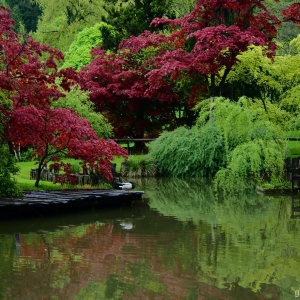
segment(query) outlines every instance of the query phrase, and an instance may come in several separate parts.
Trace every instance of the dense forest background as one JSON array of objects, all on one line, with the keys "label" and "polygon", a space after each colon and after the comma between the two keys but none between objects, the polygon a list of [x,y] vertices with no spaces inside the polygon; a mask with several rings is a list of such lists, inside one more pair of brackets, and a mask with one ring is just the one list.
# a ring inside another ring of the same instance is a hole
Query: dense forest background
[{"label": "dense forest background", "polygon": [[[105,0],[63,0],[59,1],[53,0],[0,0],[0,3],[12,9],[12,18],[16,21],[15,28],[16,31],[30,33],[38,41],[42,43],[47,44],[62,51],[67,51],[79,32],[85,28],[90,27],[102,21],[114,26],[119,34],[118,39],[115,44],[132,35],[136,36],[146,30],[162,29],[158,28],[149,27],[152,20],[156,17],[167,17],[172,18],[181,17],[192,11],[196,0],[143,0],[115,0],[111,1]],[[290,48],[288,43],[300,33],[298,26],[291,22],[284,22],[278,30],[277,41],[283,45],[279,50],[289,54]],[[279,2],[275,2],[272,0],[266,0],[266,7],[281,20],[281,11],[296,1],[291,0],[283,0]]]}]

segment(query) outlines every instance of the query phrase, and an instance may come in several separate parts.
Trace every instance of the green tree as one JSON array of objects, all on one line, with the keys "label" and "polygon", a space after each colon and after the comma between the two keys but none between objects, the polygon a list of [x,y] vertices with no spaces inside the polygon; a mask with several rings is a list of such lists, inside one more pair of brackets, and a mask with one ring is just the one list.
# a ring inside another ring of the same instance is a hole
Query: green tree
[{"label": "green tree", "polygon": [[282,129],[286,122],[287,114],[276,105],[266,102],[266,107],[270,113],[266,114],[262,101],[241,97],[237,103],[223,98],[215,98],[214,103],[208,99],[199,103],[196,108],[201,113],[196,126],[190,129],[179,128],[172,132],[165,132],[155,141],[150,144],[150,156],[156,161],[159,168],[164,175],[179,176],[215,176],[215,184],[223,189],[231,190],[233,185],[239,188],[245,188],[247,183],[246,179],[251,179],[255,182],[283,180],[283,161],[286,156],[286,145],[284,140],[277,139],[283,137]]},{"label": "green tree", "polygon": [[107,121],[104,116],[99,113],[95,112],[94,108],[94,104],[89,100],[89,93],[83,91],[77,86],[73,86],[68,94],[63,98],[58,99],[57,101],[53,102],[53,107],[58,108],[70,108],[74,110],[80,117],[88,120],[95,131],[97,133],[98,137],[107,139],[113,136],[113,129],[111,125]]},{"label": "green tree", "polygon": [[[215,177],[215,182],[216,186],[226,192],[236,192],[248,187],[249,179],[256,183],[267,182],[280,182],[284,181],[284,158],[287,156],[286,143],[282,138],[284,134],[282,130],[286,122],[287,116],[284,112],[279,109],[277,105],[266,102],[267,114],[261,101],[243,97],[236,103],[219,98],[216,102],[212,104],[206,101],[206,114],[215,121],[223,139],[224,139],[227,163],[225,168],[220,168]],[[205,115],[201,114],[198,120],[198,127],[205,123]],[[205,106],[205,102],[198,105],[198,108]]]},{"label": "green tree", "polygon": [[214,122],[210,122],[201,129],[194,127],[190,129],[184,127],[180,127],[170,132],[163,132],[158,139],[150,143],[149,148],[150,157],[157,163],[160,173],[165,176],[172,176],[179,177],[183,176],[192,177],[199,177],[214,176],[217,171],[223,166],[225,166],[226,158],[224,144],[223,140]]},{"label": "green tree", "polygon": [[172,3],[172,9],[174,12],[177,18],[183,17],[191,12],[195,6],[196,2],[196,0],[173,0]]},{"label": "green tree", "polygon": [[[300,69],[300,56],[298,48],[298,39],[296,38],[291,43],[294,50],[294,54],[277,55],[272,62],[263,55],[263,51],[266,50],[262,47],[251,46],[248,50],[238,56],[239,63],[234,66],[231,73],[228,75],[226,88],[227,92],[231,99],[237,101],[239,97],[246,95],[253,98],[258,98],[264,101],[270,99],[273,103],[277,103],[285,98],[286,93],[289,93],[289,90],[292,89],[300,84],[299,67]],[[287,108],[286,103],[285,106]]]},{"label": "green tree", "polygon": [[93,27],[86,28],[79,32],[76,38],[71,45],[65,56],[65,62],[61,68],[72,67],[78,70],[82,67],[90,63],[91,59],[90,51],[95,47],[99,45],[102,49],[111,50],[116,50],[118,44],[119,38],[119,34],[112,26],[102,22],[100,23],[96,23]]},{"label": "green tree", "polygon": [[43,8],[43,15],[39,20],[37,30],[33,35],[34,39],[41,43],[50,45],[54,48],[57,48],[64,52],[68,50],[71,44],[74,40],[77,34],[85,28],[90,27],[97,23],[105,12],[102,7],[103,2],[95,0],[63,0],[59,1],[53,0],[35,0]]},{"label": "green tree", "polygon": [[107,16],[103,16],[102,19],[105,22],[112,25],[121,33],[123,38],[126,38],[132,35],[136,36],[146,30],[154,31],[163,27],[154,28],[150,28],[150,24],[153,19],[157,17],[164,17],[166,16],[171,18],[176,16],[175,12],[173,9],[173,0],[135,0],[131,2],[124,0],[116,0],[112,1],[108,0],[104,0],[106,4],[105,9],[107,12]]},{"label": "green tree", "polygon": [[17,23],[14,29],[22,27],[20,25],[21,22],[23,24],[26,31],[27,32],[35,32],[37,28],[38,19],[41,17],[42,13],[42,8],[36,1],[28,0],[5,0],[7,4],[12,10],[12,17],[15,21]]},{"label": "green tree", "polygon": [[12,176],[18,172],[18,168],[16,166],[15,161],[11,153],[10,153],[8,145],[4,138],[4,131],[6,123],[8,120],[6,116],[5,116],[3,112],[11,108],[11,101],[7,100],[7,96],[4,91],[0,90],[0,158],[1,162],[0,167],[0,196],[17,196],[20,192]]}]

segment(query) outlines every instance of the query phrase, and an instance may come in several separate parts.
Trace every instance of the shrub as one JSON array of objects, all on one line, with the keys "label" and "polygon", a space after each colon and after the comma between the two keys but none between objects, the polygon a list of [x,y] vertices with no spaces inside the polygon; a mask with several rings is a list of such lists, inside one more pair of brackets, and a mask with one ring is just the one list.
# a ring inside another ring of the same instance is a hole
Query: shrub
[{"label": "shrub", "polygon": [[220,135],[215,123],[212,121],[208,123],[201,129],[194,127],[190,129],[183,127],[178,128],[172,132],[165,132],[156,140],[150,143],[149,148],[149,154],[152,159],[156,161],[160,172],[163,175],[178,176],[191,176],[195,177],[212,176],[225,164],[225,151],[223,139]]},{"label": "shrub", "polygon": [[16,167],[15,162],[13,157],[10,153],[7,144],[3,143],[0,139],[0,158],[1,162],[0,167],[0,196],[4,197],[19,196],[21,192],[20,191],[16,183],[12,177],[11,175],[13,175],[17,173],[18,172],[18,168]]}]

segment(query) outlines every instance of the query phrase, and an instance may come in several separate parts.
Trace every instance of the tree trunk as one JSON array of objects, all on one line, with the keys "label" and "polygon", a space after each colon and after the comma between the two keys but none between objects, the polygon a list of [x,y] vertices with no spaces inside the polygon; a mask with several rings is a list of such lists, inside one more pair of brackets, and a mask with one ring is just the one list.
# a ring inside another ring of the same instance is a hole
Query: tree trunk
[{"label": "tree trunk", "polygon": [[46,158],[46,156],[44,156],[39,163],[38,169],[37,171],[37,175],[35,185],[35,187],[39,187],[39,182],[41,178],[41,173],[43,168],[44,162]]}]

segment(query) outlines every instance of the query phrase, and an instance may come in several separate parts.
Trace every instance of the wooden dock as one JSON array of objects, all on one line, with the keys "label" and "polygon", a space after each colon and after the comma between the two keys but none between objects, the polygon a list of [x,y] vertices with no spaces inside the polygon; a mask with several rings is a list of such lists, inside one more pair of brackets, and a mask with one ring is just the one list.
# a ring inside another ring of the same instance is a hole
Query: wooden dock
[{"label": "wooden dock", "polygon": [[130,205],[136,201],[142,200],[143,191],[131,191],[129,192],[121,190],[63,190],[59,191],[53,191],[49,192],[43,191],[25,193],[23,197],[19,198],[1,198],[0,203],[0,219],[4,218],[40,216],[50,215],[81,210],[88,210],[106,207],[118,207]]}]

